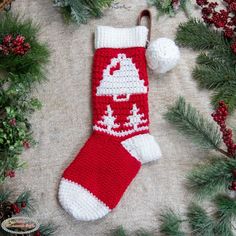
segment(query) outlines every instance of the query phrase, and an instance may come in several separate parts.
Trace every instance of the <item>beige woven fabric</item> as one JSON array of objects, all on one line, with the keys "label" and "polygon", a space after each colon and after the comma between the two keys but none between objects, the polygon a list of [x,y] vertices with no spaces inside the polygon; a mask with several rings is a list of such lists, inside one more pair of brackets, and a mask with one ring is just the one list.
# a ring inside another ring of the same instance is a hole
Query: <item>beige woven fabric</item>
[{"label": "beige woven fabric", "polygon": [[[208,91],[199,91],[195,82],[191,78],[191,73],[195,63],[196,53],[187,49],[181,49],[181,59],[179,64],[173,71],[161,76],[150,74],[150,93],[149,97],[151,126],[151,133],[155,136],[161,147],[163,155],[162,159],[156,163],[151,163],[143,166],[137,177],[127,191],[117,208],[105,218],[94,222],[77,222],[60,207],[57,200],[57,193],[60,177],[65,167],[69,164],[91,133],[91,113],[90,102],[91,68],[93,53],[93,35],[96,25],[107,25],[123,27],[130,27],[135,25],[137,17],[140,11],[147,7],[146,0],[127,0],[121,1],[106,12],[104,18],[97,20],[91,20],[86,26],[66,25],[57,11],[52,5],[52,0],[18,0],[13,3],[13,11],[23,13],[26,17],[30,17],[42,25],[40,40],[47,43],[51,49],[51,61],[48,67],[48,82],[38,86],[34,93],[44,104],[42,110],[34,113],[31,120],[35,138],[38,142],[37,146],[27,151],[22,155],[22,159],[28,162],[28,168],[23,171],[17,172],[16,178],[8,181],[7,185],[19,192],[25,189],[30,189],[38,202],[37,218],[45,222],[52,219],[55,223],[61,226],[57,236],[100,236],[104,235],[121,224],[129,231],[136,230],[141,227],[152,230],[158,227],[158,218],[161,211],[165,206],[171,206],[181,211],[185,210],[186,203],[191,197],[184,187],[184,177],[188,170],[204,156],[202,151],[193,145],[190,140],[181,135],[162,118],[168,106],[173,103],[180,94],[207,115],[210,111]],[[187,20],[184,14],[180,12],[174,19],[164,15],[157,21],[155,8],[151,8],[153,15],[152,39],[159,37],[167,37],[174,39],[177,27],[179,23]]]}]

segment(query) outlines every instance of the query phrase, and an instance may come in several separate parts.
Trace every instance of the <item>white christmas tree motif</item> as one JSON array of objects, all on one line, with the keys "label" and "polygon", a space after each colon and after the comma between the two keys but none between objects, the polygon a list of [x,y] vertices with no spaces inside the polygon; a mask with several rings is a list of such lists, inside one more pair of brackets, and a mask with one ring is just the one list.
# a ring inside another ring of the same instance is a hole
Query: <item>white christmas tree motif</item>
[{"label": "white christmas tree motif", "polygon": [[147,119],[143,119],[144,115],[145,114],[141,113],[139,114],[140,109],[138,108],[137,108],[136,104],[133,104],[132,110],[130,111],[131,115],[127,117],[127,120],[129,120],[129,122],[126,122],[124,125],[128,127],[134,127],[132,128],[136,131],[139,130],[138,125],[142,124],[147,123]]},{"label": "white christmas tree motif", "polygon": [[105,95],[112,96],[114,101],[128,101],[131,94],[138,94],[147,93],[147,86],[144,85],[144,80],[140,79],[138,70],[133,62],[131,58],[127,58],[125,53],[119,53],[116,58],[112,58],[110,63],[103,71],[103,77],[97,89],[96,95],[100,96]]},{"label": "white christmas tree motif", "polygon": [[120,127],[120,125],[116,123],[115,122],[116,118],[117,117],[113,116],[113,112],[115,112],[111,109],[110,105],[107,105],[107,110],[105,111],[105,115],[102,116],[102,119],[104,119],[97,122],[97,123],[106,127],[108,132],[109,132],[113,129]]}]

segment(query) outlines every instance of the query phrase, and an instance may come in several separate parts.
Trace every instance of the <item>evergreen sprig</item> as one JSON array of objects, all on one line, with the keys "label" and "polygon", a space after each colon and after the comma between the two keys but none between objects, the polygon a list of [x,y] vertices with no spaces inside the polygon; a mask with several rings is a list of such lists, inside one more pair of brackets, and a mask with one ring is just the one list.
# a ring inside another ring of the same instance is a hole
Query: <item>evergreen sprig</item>
[{"label": "evergreen sprig", "polygon": [[49,49],[45,44],[38,41],[38,37],[40,28],[38,24],[33,23],[31,19],[24,19],[17,15],[2,13],[0,16],[0,44],[2,44],[3,38],[8,35],[15,37],[19,35],[25,38],[25,42],[29,43],[30,47],[29,51],[23,55],[17,55],[10,53],[6,55],[0,51],[0,184],[4,181],[7,176],[13,177],[15,170],[23,167],[25,163],[19,159],[19,155],[26,149],[35,144],[35,142],[32,135],[31,126],[28,119],[30,114],[41,107],[41,104],[39,100],[31,97],[31,90],[35,87],[36,83],[43,82],[46,78],[45,66],[49,60]]},{"label": "evergreen sprig", "polygon": [[11,194],[11,191],[7,191],[9,190],[5,191],[0,191],[0,202],[8,201],[9,198]]},{"label": "evergreen sprig", "polygon": [[177,31],[176,40],[177,44],[181,46],[188,47],[201,52],[197,58],[197,65],[192,73],[193,77],[198,83],[201,88],[205,88],[213,91],[212,104],[215,108],[220,100],[224,100],[228,106],[230,112],[234,111],[236,106],[236,80],[235,59],[235,55],[230,47],[231,41],[225,38],[223,34],[220,32],[211,28],[207,25],[199,20],[195,19],[190,19],[189,21],[180,25]]},{"label": "evergreen sprig", "polygon": [[236,215],[236,200],[226,195],[218,195],[214,200],[214,202],[217,208],[215,215],[217,222],[215,231],[221,235],[224,236],[224,235],[229,236],[233,236],[232,229],[232,222],[235,221]]},{"label": "evergreen sprig", "polygon": [[111,232],[111,235],[114,236],[128,236],[126,232],[123,227],[120,227],[116,229]]},{"label": "evergreen sprig", "polygon": [[[233,220],[235,220],[236,214],[236,200],[226,195],[219,195],[215,197],[213,203],[215,204],[215,208],[210,212],[208,212],[202,208],[202,207],[195,203],[190,203],[187,212],[185,216],[182,217],[185,219],[181,220],[180,217],[173,210],[169,209],[163,214],[167,217],[162,218],[160,229],[160,232],[165,236],[177,236],[182,235],[184,236],[189,234],[183,232],[179,233],[179,230],[182,226],[182,222],[187,222],[191,230],[191,235],[196,236],[233,236]],[[163,232],[162,228],[168,229]],[[175,226],[177,230],[173,229],[173,225]]]},{"label": "evergreen sprig", "polygon": [[148,2],[151,6],[155,6],[158,11],[159,15],[160,16],[166,14],[172,17],[175,16],[178,11],[181,10],[185,11],[188,17],[187,6],[186,7],[188,0],[180,0],[179,5],[176,10],[172,0],[148,0]]},{"label": "evergreen sprig", "polygon": [[104,9],[108,8],[113,1],[114,0],[97,0],[93,1],[89,0],[54,0],[54,5],[61,8],[61,13],[62,13],[64,17],[67,22],[71,20],[76,22],[78,25],[82,24],[86,24],[90,18],[98,18],[102,16],[103,14]]},{"label": "evergreen sprig", "polygon": [[1,75],[1,81],[0,86],[7,82],[11,82],[11,86],[20,84],[29,87],[36,81],[40,82],[46,78],[45,71],[45,66],[48,62],[49,55],[49,51],[46,45],[38,41],[38,37],[40,28],[38,24],[32,23],[34,22],[30,19],[23,20],[19,15],[5,14],[0,14],[0,43],[4,36],[9,34],[15,36],[20,35],[24,36],[26,40],[31,46],[30,50],[23,56],[18,56],[11,54],[6,56],[0,52],[0,70],[4,72]]},{"label": "evergreen sprig", "polygon": [[214,123],[209,121],[209,120],[204,118],[196,109],[189,104],[187,104],[184,98],[180,97],[172,107],[170,107],[164,117],[171,123],[175,125],[177,129],[187,136],[191,138],[195,143],[206,149],[218,149],[221,142],[221,136],[218,127],[216,127]]},{"label": "evergreen sprig", "polygon": [[212,236],[216,234],[214,234],[215,224],[214,220],[210,218],[205,210],[195,203],[192,203],[188,208],[188,210],[187,215],[189,224],[192,230],[193,235],[198,236]]},{"label": "evergreen sprig", "polygon": [[223,36],[215,30],[209,30],[208,26],[199,20],[197,19],[190,19],[188,22],[180,24],[177,30],[176,37],[176,42],[181,46],[187,47],[191,48],[195,50],[201,50],[212,49],[217,46],[221,46],[225,44],[226,42]]},{"label": "evergreen sprig", "polygon": [[160,232],[165,235],[170,236],[185,236],[186,234],[182,231],[181,226],[181,224],[183,221],[178,214],[177,214],[171,209],[169,209],[167,210],[161,214],[160,219],[161,224],[160,228]]},{"label": "evergreen sprig", "polygon": [[[113,236],[129,236],[128,234],[123,227],[118,227],[117,229],[113,230],[112,231],[110,235]],[[144,230],[141,229],[139,230],[133,234],[131,235],[140,236],[153,236],[153,234],[149,233]]]},{"label": "evergreen sprig", "polygon": [[32,198],[31,193],[30,191],[26,191],[26,192],[21,193],[16,200],[16,204],[18,204],[20,206],[23,202],[25,203],[27,207],[22,208],[21,211],[21,212],[26,214],[30,214],[35,211],[35,208],[33,204],[35,203],[35,200]]},{"label": "evergreen sprig", "polygon": [[55,224],[51,223],[46,223],[48,224],[41,224],[39,228],[40,236],[47,236],[56,235],[58,228]]},{"label": "evergreen sprig", "polygon": [[219,193],[228,193],[228,188],[233,179],[232,170],[236,169],[236,160],[231,158],[213,157],[206,162],[199,165],[190,172],[187,176],[187,185],[189,189],[193,192],[196,197],[202,199],[206,198],[210,198],[214,196]]}]

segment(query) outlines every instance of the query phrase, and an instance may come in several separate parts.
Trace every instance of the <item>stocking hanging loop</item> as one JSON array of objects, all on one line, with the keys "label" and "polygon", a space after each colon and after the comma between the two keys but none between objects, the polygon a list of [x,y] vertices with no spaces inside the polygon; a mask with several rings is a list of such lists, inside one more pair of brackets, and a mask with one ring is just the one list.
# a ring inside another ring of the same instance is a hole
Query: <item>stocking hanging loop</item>
[{"label": "stocking hanging loop", "polygon": [[139,15],[137,23],[137,25],[141,25],[142,18],[146,17],[147,19],[147,25],[148,23],[147,27],[149,31],[148,32],[148,42],[150,42],[151,34],[152,19],[150,10],[146,9],[144,10],[142,10]]}]

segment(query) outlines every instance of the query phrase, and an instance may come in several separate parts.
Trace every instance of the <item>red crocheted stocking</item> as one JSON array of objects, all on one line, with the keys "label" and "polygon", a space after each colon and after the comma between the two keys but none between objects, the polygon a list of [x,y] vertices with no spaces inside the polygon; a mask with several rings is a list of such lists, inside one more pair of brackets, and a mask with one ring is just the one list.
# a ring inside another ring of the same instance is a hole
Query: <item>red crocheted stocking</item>
[{"label": "red crocheted stocking", "polygon": [[147,162],[158,159],[161,155],[159,147],[149,132],[148,95],[148,80],[146,68],[145,49],[148,31],[146,27],[142,26],[124,29],[108,27],[98,27],[95,36],[95,46],[96,50],[94,58],[92,81],[93,119],[93,133],[75,159],[65,171],[60,184],[59,195],[59,199],[63,207],[76,218],[80,220],[93,220],[103,217],[117,205],[124,192],[139,170],[141,163]]}]

